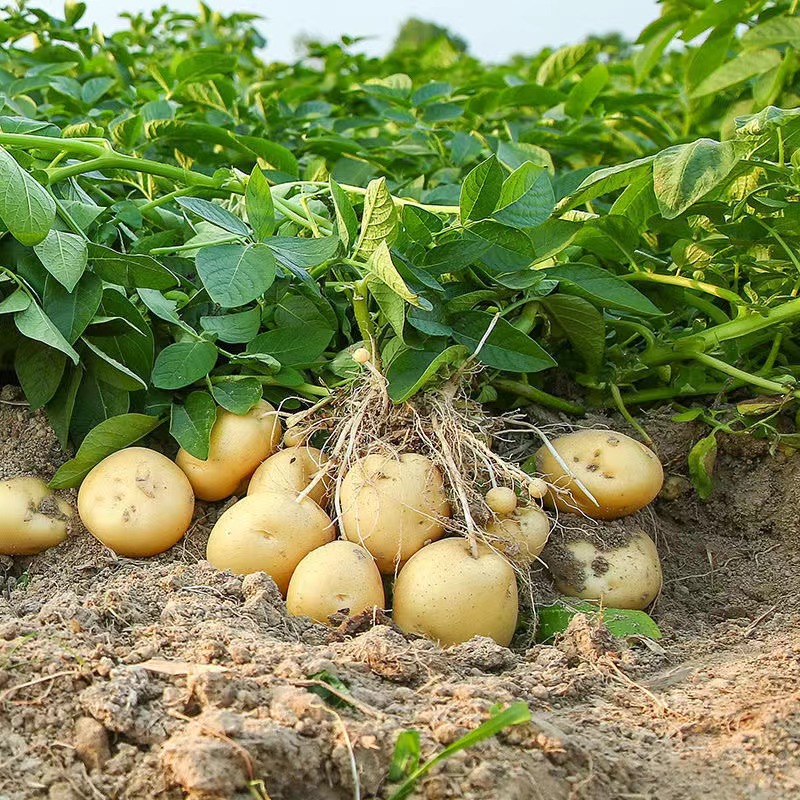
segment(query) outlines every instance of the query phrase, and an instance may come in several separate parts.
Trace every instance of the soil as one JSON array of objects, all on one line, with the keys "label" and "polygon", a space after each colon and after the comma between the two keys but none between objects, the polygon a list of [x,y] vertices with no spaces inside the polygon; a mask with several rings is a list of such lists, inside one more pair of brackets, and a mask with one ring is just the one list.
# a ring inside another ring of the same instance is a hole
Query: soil
[{"label": "soil", "polygon": [[[716,489],[709,503],[698,502],[686,478],[686,453],[702,430],[655,413],[646,422],[670,478],[669,491],[635,522],[656,537],[665,573],[664,589],[651,612],[665,633],[659,644],[624,646],[580,615],[557,644],[506,649],[480,637],[446,651],[423,639],[407,639],[384,618],[330,628],[287,616],[273,581],[262,573],[241,578],[217,572],[202,560],[208,532],[224,506],[198,505],[195,524],[183,541],[158,559],[134,560],[115,557],[77,525],[63,545],[34,557],[3,558],[0,590],[0,796],[12,800],[86,800],[103,798],[341,800],[355,797],[353,763],[363,799],[391,797],[387,774],[397,735],[408,728],[420,731],[423,756],[428,757],[487,719],[493,705],[525,700],[533,719],[439,764],[418,785],[414,798],[484,800],[693,800],[703,798],[755,800],[800,797],[800,455],[770,454],[767,444],[743,437],[722,439],[716,466]],[[14,404],[14,391],[5,391],[0,402],[0,479],[20,475],[50,476],[66,458],[42,416]],[[319,697],[319,673],[334,675],[348,686],[354,704],[335,707]]]}]

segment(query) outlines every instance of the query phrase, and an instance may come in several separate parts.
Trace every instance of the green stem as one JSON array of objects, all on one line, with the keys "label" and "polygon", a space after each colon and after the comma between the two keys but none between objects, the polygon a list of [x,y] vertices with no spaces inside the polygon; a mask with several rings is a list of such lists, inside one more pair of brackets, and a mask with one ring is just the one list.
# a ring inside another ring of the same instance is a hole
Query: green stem
[{"label": "green stem", "polygon": [[704,353],[695,353],[692,359],[696,361],[733,378],[750,384],[766,391],[776,394],[784,395],[790,391],[788,387],[782,384],[760,377],[739,369],[721,360]]},{"label": "green stem", "polygon": [[726,313],[704,297],[695,295],[688,291],[683,291],[683,298],[685,303],[697,309],[702,313],[709,317],[714,323],[721,324],[730,320],[730,318]]},{"label": "green stem", "polygon": [[221,237],[217,239],[199,243],[189,243],[178,246],[173,246],[154,248],[148,252],[152,255],[161,255],[198,250],[208,246],[232,243],[240,241],[242,237],[237,235],[232,235],[225,237]]},{"label": "green stem", "polygon": [[691,389],[670,387],[661,387],[630,392],[620,397],[627,405],[639,405],[691,396],[715,395],[724,392],[731,391],[744,385],[743,381],[728,381],[724,383],[713,383],[698,385]]},{"label": "green stem", "polygon": [[526,335],[530,334],[534,327],[537,319],[539,304],[536,300],[528,303],[524,308],[522,312],[519,316],[512,324],[516,328]]},{"label": "green stem", "polygon": [[636,430],[640,437],[649,445],[653,445],[653,440],[643,427],[630,413],[626,406],[623,398],[617,385],[612,383],[610,386],[612,397],[619,412],[628,423],[632,427]]},{"label": "green stem", "polygon": [[737,306],[742,305],[742,298],[729,290],[704,282],[676,275],[665,275],[657,273],[637,272],[619,276],[624,280],[633,282],[640,281],[673,285],[706,293],[723,299]]},{"label": "green stem", "polygon": [[520,398],[572,415],[580,416],[586,413],[583,406],[555,396],[520,381],[504,378],[497,378],[492,381],[492,385],[499,390],[506,392]]},{"label": "green stem", "polygon": [[92,157],[97,157],[114,151],[108,147],[80,139],[70,139],[22,134],[0,132],[0,145],[14,147],[43,150],[54,152],[61,152]]},{"label": "green stem", "polygon": [[351,297],[351,302],[357,324],[363,340],[373,352],[373,361],[375,353],[375,333],[373,320],[370,315],[368,302],[369,298],[366,279],[362,279],[353,283],[353,289]]}]

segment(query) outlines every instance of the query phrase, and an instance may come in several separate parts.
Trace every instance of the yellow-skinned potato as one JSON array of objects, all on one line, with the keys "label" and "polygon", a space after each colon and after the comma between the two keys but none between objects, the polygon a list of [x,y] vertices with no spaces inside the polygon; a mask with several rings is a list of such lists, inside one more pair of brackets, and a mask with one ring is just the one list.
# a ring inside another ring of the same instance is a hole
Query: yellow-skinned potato
[{"label": "yellow-skinned potato", "polygon": [[575,539],[558,545],[557,557],[551,559],[545,551],[545,561],[553,575],[556,586],[563,594],[587,600],[599,600],[610,608],[643,609],[649,605],[659,593],[662,583],[662,572],[656,547],[652,539],[639,529],[633,531],[626,541],[605,547],[589,537]]},{"label": "yellow-skinned potato", "polygon": [[440,471],[428,458],[414,453],[403,453],[397,458],[381,455],[370,455],[357,461],[345,476],[341,486],[342,532],[348,540],[362,545],[374,556],[381,572],[391,574],[427,542],[440,538],[444,531],[443,519],[451,514]]},{"label": "yellow-skinned potato", "polygon": [[73,511],[69,504],[55,496],[43,481],[34,477],[19,477],[0,482],[0,554],[9,555],[35,554],[58,544],[66,538]]},{"label": "yellow-skinned potato", "polygon": [[492,521],[487,527],[486,531],[502,540],[496,544],[501,549],[518,564],[525,566],[530,566],[542,552],[547,541],[550,531],[550,522],[546,514],[536,506],[518,507],[511,515]]},{"label": "yellow-skinned potato", "polygon": [[143,447],[130,447],[110,455],[92,469],[81,484],[78,496],[78,510],[82,521],[87,530],[105,545],[121,555],[131,557],[152,556],[168,549],[181,539],[190,526],[194,507],[194,495],[187,477],[175,463],[160,453]]},{"label": "yellow-skinned potato", "polygon": [[546,481],[561,489],[568,489],[567,493],[550,492],[546,498],[548,503],[564,511],[581,512],[595,519],[614,519],[629,515],[645,507],[656,497],[663,483],[663,469],[656,455],[646,446],[626,435],[606,430],[580,430],[555,439],[551,443],[568,467],[597,501],[596,506],[557,461],[547,447],[540,448],[536,457],[538,470]]},{"label": "yellow-skinned potato", "polygon": [[446,646],[464,642],[477,635],[489,636],[505,647],[510,643],[517,625],[518,605],[516,577],[508,561],[485,546],[480,546],[478,558],[472,558],[468,541],[460,537],[437,541],[423,548],[410,558],[395,580],[393,600],[393,621],[405,632],[422,634]]},{"label": "yellow-skinned potato", "polygon": [[209,453],[207,460],[201,460],[180,449],[175,461],[186,474],[198,499],[215,502],[233,495],[242,482],[250,476],[261,462],[275,451],[281,439],[281,425],[276,410],[268,402],[261,400],[246,414],[240,416],[218,407],[216,420],[211,433]]},{"label": "yellow-skinned potato", "polygon": [[[300,445],[283,449],[266,459],[256,470],[251,478],[248,490],[249,495],[267,492],[286,492],[297,494],[305,490],[328,460],[327,456],[316,448]],[[308,495],[312,500],[322,507],[326,505],[331,486],[331,480],[326,474],[314,486]]]},{"label": "yellow-skinned potato", "polygon": [[297,566],[289,582],[286,601],[288,613],[295,616],[307,616],[327,625],[330,616],[345,609],[350,617],[368,609],[385,607],[385,598],[381,576],[371,554],[362,547],[347,541],[337,540],[317,548],[306,555]]},{"label": "yellow-skinned potato", "polygon": [[246,496],[222,514],[212,530],[207,546],[207,560],[216,568],[242,575],[262,571],[270,575],[285,596],[292,575],[299,562],[311,551],[335,539],[334,526],[327,514],[308,496],[298,502],[296,495],[288,493],[264,493]]}]

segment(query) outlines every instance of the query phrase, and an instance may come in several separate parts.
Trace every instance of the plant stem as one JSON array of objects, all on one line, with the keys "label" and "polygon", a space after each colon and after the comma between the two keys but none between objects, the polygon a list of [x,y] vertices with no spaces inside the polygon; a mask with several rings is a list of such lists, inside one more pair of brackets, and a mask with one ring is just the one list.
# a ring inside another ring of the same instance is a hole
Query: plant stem
[{"label": "plant stem", "polygon": [[351,302],[357,324],[363,340],[369,347],[372,352],[373,358],[373,363],[376,352],[374,323],[370,315],[368,301],[369,297],[366,278],[354,282],[351,298]]},{"label": "plant stem", "polygon": [[725,300],[737,306],[742,305],[743,301],[741,297],[732,291],[704,282],[676,275],[664,275],[659,273],[637,272],[619,276],[621,279],[632,282],[640,281],[672,285],[707,293]]},{"label": "plant stem", "polygon": [[619,412],[623,417],[637,432],[642,439],[649,445],[653,445],[653,440],[640,423],[632,416],[627,408],[617,385],[612,383],[610,386],[612,397]]},{"label": "plant stem", "polygon": [[189,243],[178,246],[161,247],[152,249],[148,254],[155,255],[160,255],[199,250],[205,247],[215,245],[226,244],[240,241],[242,237],[237,235],[233,235],[225,237],[221,237],[217,239],[200,243]]},{"label": "plant stem", "polygon": [[522,312],[519,316],[512,324],[516,328],[526,335],[530,334],[535,325],[538,313],[539,304],[536,300],[526,304]]},{"label": "plant stem", "polygon": [[93,157],[97,157],[112,152],[111,148],[81,139],[71,139],[24,134],[10,133],[0,133],[0,145],[30,149],[46,150],[52,152],[62,152]]},{"label": "plant stem", "polygon": [[553,395],[523,382],[505,378],[497,378],[492,381],[492,385],[499,390],[512,394],[520,398],[572,415],[580,416],[586,413],[583,406]]},{"label": "plant stem", "polygon": [[790,391],[788,387],[782,384],[760,377],[739,369],[719,359],[704,353],[695,353],[692,359],[720,372],[769,392],[776,394],[786,394]]}]

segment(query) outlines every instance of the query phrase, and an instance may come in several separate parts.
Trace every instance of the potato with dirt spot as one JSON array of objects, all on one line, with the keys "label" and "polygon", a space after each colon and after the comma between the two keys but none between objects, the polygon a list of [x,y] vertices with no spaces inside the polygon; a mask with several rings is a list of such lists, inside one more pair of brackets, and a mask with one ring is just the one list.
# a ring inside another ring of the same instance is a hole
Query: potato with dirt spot
[{"label": "potato with dirt spot", "polygon": [[232,496],[245,480],[249,478],[261,462],[276,451],[281,439],[281,427],[277,410],[263,399],[244,415],[238,415],[221,408],[217,409],[216,419],[211,434],[208,458],[202,461],[180,448],[175,462],[186,474],[198,499],[209,501],[217,501]]},{"label": "potato with dirt spot", "polygon": [[549,518],[538,506],[524,506],[516,509],[512,514],[493,520],[486,528],[487,532],[498,539],[496,545],[517,564],[528,567],[539,557],[547,542],[551,528]]},{"label": "potato with dirt spot", "polygon": [[38,553],[60,543],[67,537],[69,524],[73,511],[70,505],[56,496],[41,479],[33,477],[19,477],[0,482],[0,555],[25,555]]},{"label": "potato with dirt spot", "polygon": [[[614,519],[632,514],[648,505],[657,495],[663,483],[663,469],[657,456],[646,446],[626,435],[606,430],[580,430],[554,439],[551,444],[570,471],[565,469],[545,445],[536,454],[537,469],[545,480],[561,491],[551,488],[546,498],[548,504],[564,511],[579,512],[596,519]],[[581,487],[578,482],[597,500],[596,505]]]},{"label": "potato with dirt spot", "polygon": [[299,562],[311,551],[335,539],[335,531],[331,518],[308,496],[301,500],[294,494],[265,492],[246,496],[223,513],[213,528],[207,544],[207,559],[215,568],[243,575],[263,571],[271,576],[284,596],[292,575]]},{"label": "potato with dirt spot", "polygon": [[165,551],[181,539],[190,526],[194,508],[194,493],[186,476],[176,464],[160,453],[143,447],[131,447],[117,452],[105,458],[90,471],[81,485],[78,496],[78,508],[80,517],[87,530],[105,545],[121,555],[131,557],[151,556]]},{"label": "potato with dirt spot", "polygon": [[320,622],[328,624],[331,615],[344,610],[351,617],[371,608],[385,608],[385,596],[380,573],[371,554],[360,545],[338,539],[313,550],[304,557],[297,566],[289,583],[286,602],[288,613],[295,616],[307,616]]},{"label": "potato with dirt spot", "polygon": [[391,574],[426,543],[440,538],[444,532],[444,520],[450,516],[450,506],[445,492],[441,473],[430,459],[415,453],[404,453],[398,456],[373,454],[356,461],[345,476],[341,486],[342,532],[348,540],[362,545],[374,556],[381,572]]},{"label": "potato with dirt spot", "polygon": [[658,596],[662,585],[662,572],[655,542],[643,531],[635,527],[622,537],[604,544],[589,534],[571,536],[565,541],[555,543],[544,552],[543,559],[551,572],[558,590],[568,596],[588,600],[598,600],[609,608],[644,609]]},{"label": "potato with dirt spot", "polygon": [[[248,495],[266,492],[285,492],[296,494],[303,492],[321,473],[328,459],[319,449],[304,445],[283,448],[268,458],[257,468],[252,477],[247,491]],[[331,480],[324,472],[307,495],[322,508],[326,505],[331,487]]]},{"label": "potato with dirt spot", "polygon": [[490,637],[503,646],[509,646],[516,627],[518,614],[518,593],[515,573],[508,561],[488,547],[479,546],[477,558],[473,557],[468,540],[455,536],[432,543],[414,554],[401,570],[394,584],[393,605],[393,620],[404,632],[421,634],[447,646],[464,642],[478,635]]}]

